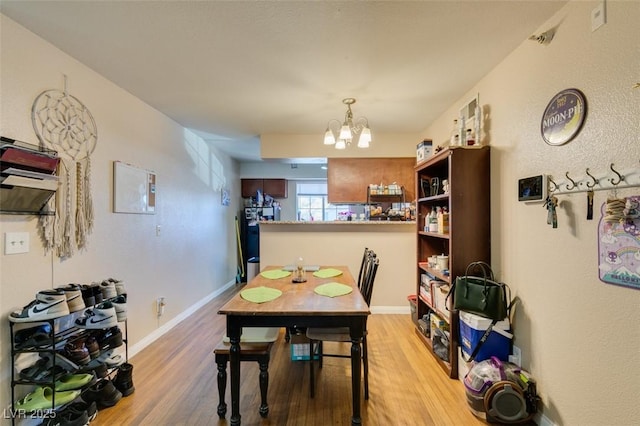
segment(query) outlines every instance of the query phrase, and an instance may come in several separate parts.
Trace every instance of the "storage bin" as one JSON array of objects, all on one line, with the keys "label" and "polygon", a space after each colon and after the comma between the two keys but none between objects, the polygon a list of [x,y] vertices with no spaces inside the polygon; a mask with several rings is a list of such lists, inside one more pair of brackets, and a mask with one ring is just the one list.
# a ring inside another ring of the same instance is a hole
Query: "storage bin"
[{"label": "storage bin", "polygon": [[417,145],[417,151],[416,158],[418,163],[423,161],[427,159],[431,156],[432,152],[432,140],[425,139]]},{"label": "storage bin", "polygon": [[417,296],[415,295],[411,295],[407,297],[407,298],[409,302],[411,314],[411,318],[414,324],[418,325],[417,301]]},{"label": "storage bin", "polygon": [[[505,319],[496,323],[484,344],[483,344],[475,358],[476,362],[482,361],[494,356],[503,361],[508,361],[513,335],[509,332],[510,328],[509,320]],[[460,337],[460,345],[467,357],[471,355],[484,333],[491,324],[492,320],[477,315],[462,311],[459,312]]]},{"label": "storage bin", "polygon": [[436,308],[441,315],[448,321],[450,320],[450,310],[452,309],[452,305],[453,297],[450,297],[447,301],[447,296],[451,288],[442,281],[433,281],[432,284],[433,302]]}]

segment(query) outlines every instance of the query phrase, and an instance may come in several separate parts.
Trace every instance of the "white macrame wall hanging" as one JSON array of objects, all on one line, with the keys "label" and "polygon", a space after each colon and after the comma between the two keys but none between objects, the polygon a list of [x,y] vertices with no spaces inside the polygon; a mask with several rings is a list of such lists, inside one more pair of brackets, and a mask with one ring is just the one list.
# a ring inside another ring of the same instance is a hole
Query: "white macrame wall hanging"
[{"label": "white macrame wall hanging", "polygon": [[52,250],[60,258],[72,257],[76,250],[86,248],[88,235],[92,232],[94,219],[90,180],[91,168],[90,157],[97,145],[97,129],[91,113],[78,99],[67,92],[67,79],[65,74],[64,79],[64,91],[54,90],[46,90],[36,97],[32,107],[32,123],[36,134],[42,146],[56,151],[61,160],[59,167],[59,187],[56,195],[49,203],[55,203],[55,216],[40,216],[41,228],[47,251]]}]

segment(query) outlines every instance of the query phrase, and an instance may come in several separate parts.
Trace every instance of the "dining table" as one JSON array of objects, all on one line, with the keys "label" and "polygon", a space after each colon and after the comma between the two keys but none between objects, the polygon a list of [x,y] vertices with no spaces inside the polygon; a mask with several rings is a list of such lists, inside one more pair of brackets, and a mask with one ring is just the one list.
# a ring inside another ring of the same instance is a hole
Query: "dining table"
[{"label": "dining table", "polygon": [[242,288],[243,289],[219,309],[218,313],[226,316],[227,333],[230,343],[229,355],[231,398],[231,413],[230,424],[234,426],[241,424],[240,406],[240,384],[241,370],[240,355],[241,351],[240,342],[243,327],[348,327],[350,331],[351,345],[352,411],[351,424],[361,425],[360,403],[361,399],[361,344],[365,330],[367,317],[370,313],[369,307],[360,292],[352,275],[347,266],[320,266],[317,271],[302,271],[304,282],[298,282],[296,270],[292,273],[277,265],[266,267]]}]

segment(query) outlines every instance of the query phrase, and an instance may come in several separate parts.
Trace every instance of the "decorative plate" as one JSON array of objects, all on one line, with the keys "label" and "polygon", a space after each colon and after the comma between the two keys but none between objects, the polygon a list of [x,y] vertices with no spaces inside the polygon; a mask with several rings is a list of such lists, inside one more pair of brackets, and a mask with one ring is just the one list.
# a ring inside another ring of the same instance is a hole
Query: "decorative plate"
[{"label": "decorative plate", "polygon": [[547,144],[554,146],[562,145],[573,139],[580,131],[585,119],[587,111],[586,99],[583,93],[577,89],[565,89],[554,96],[545,109],[541,122],[541,133],[544,140]]}]

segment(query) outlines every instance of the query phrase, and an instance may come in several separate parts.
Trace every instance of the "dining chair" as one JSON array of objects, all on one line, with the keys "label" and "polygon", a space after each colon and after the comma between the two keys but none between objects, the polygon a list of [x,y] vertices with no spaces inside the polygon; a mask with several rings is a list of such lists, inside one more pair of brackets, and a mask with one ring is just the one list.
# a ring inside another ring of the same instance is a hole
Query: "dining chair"
[{"label": "dining chair", "polygon": [[[280,329],[276,327],[247,327],[242,330],[240,346],[240,361],[256,361],[259,365],[259,383],[261,398],[261,404],[259,408],[259,415],[264,418],[267,417],[269,409],[267,401],[268,379],[268,367],[271,349],[274,343],[278,338]],[[219,397],[219,403],[217,409],[218,417],[222,419],[226,416],[227,406],[225,399],[227,376],[227,365],[230,355],[230,344],[229,339],[226,335],[214,349],[215,360],[218,370],[217,380]]]},{"label": "dining chair", "polygon": [[[358,288],[360,289],[362,285],[362,280],[364,276],[365,264],[368,257],[373,251],[365,247],[362,258],[360,266],[358,278],[357,283]],[[302,327],[292,326],[294,327],[289,327],[285,329],[285,340],[288,344],[292,335],[306,334],[306,328]]]},{"label": "dining chair", "polygon": [[[317,358],[320,369],[322,367],[322,358],[327,357],[350,358],[351,354],[339,353],[323,353],[323,342],[351,342],[350,331],[348,327],[323,328],[311,327],[307,329],[306,335],[309,340],[309,351],[310,355],[309,359],[310,371],[310,397],[313,398],[315,394],[315,384],[314,361]],[[379,264],[379,260],[373,250],[365,249],[359,280],[359,284],[358,288],[366,302],[369,306],[371,299],[376,275]],[[365,328],[361,345],[361,353],[364,372],[364,389],[365,399],[369,400],[368,375],[368,359],[367,338],[366,321]]]}]

